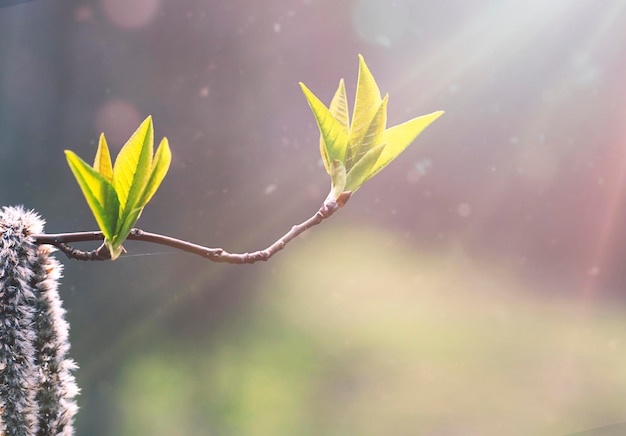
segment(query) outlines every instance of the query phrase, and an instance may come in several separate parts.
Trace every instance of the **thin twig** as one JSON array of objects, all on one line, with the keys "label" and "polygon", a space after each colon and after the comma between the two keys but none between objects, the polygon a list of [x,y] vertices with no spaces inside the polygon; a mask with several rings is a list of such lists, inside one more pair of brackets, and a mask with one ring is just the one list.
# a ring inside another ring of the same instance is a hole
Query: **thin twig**
[{"label": "thin twig", "polygon": [[[288,232],[267,248],[258,251],[245,253],[230,253],[220,248],[211,248],[163,235],[147,232],[136,228],[132,229],[127,239],[138,241],[149,242],[167,246],[201,256],[215,262],[238,264],[253,263],[267,260],[280,251],[291,241],[305,231],[327,219],[344,206],[350,197],[351,192],[344,192],[336,199],[327,199],[317,212],[312,217],[300,224],[293,226]],[[93,251],[83,251],[68,245],[69,243],[104,240],[104,235],[98,231],[83,232],[31,235],[36,244],[44,244],[56,246],[70,258],[78,260],[110,260],[110,255],[104,245]]]}]

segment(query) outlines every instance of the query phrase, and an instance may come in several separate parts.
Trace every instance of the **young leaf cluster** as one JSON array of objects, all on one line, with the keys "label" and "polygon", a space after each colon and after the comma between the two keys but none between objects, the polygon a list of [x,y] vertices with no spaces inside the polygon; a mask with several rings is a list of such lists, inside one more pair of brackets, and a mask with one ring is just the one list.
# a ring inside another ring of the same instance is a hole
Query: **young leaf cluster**
[{"label": "young leaf cluster", "polygon": [[[39,235],[41,240],[51,241],[71,257],[87,260],[115,259],[125,252],[122,243],[128,238],[155,241],[196,253],[214,260],[241,263],[267,259],[299,233],[329,217],[346,203],[352,194],[390,163],[415,140],[418,135],[444,112],[439,111],[412,119],[402,124],[387,128],[387,109],[388,95],[381,97],[380,91],[362,56],[359,54],[359,68],[356,94],[352,117],[350,117],[344,82],[342,78],[329,107],[325,106],[304,84],[300,84],[320,130],[320,151],[325,168],[331,178],[331,191],[323,205],[315,216],[266,250],[238,255],[169,238],[131,232],[144,207],[155,193],[169,168],[171,155],[167,139],[163,138],[155,154],[153,150],[154,135],[151,116],[145,120],[122,148],[113,165],[104,134],[100,136],[98,148],[93,165],[89,165],[73,152],[66,149],[67,161],[101,230],[101,235],[61,234],[52,239]],[[82,252],[67,245],[68,241],[93,240],[94,237],[104,238],[104,247],[92,252]]]},{"label": "young leaf cluster", "polygon": [[328,108],[302,83],[300,84],[320,130],[320,151],[325,168],[331,177],[331,190],[329,197],[337,199],[345,192],[354,193],[367,181],[383,169],[411,144],[419,134],[444,112],[440,111],[418,117],[397,126],[386,128],[388,94],[382,98],[378,87],[362,56],[359,54],[359,69],[355,102],[351,122],[350,120],[345,87],[343,79],[339,81],[339,86]]},{"label": "young leaf cluster", "polygon": [[124,252],[122,244],[131,231],[145,206],[153,196],[168,170],[171,160],[171,153],[167,139],[163,138],[153,157],[154,136],[152,120],[149,116],[133,134],[120,151],[113,166],[107,142],[103,133],[100,137],[98,147],[93,166],[88,164],[70,150],[65,151],[68,163],[105,238],[105,244],[113,260]]}]

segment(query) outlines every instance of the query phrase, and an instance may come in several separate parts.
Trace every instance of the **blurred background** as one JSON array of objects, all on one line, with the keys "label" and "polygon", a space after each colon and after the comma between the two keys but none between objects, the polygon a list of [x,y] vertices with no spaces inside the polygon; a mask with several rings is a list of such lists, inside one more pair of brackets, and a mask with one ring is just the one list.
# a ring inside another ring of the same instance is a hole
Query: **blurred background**
[{"label": "blurred background", "polygon": [[93,230],[97,226],[66,164],[63,149],[70,148],[89,161],[95,153],[98,135],[104,131],[114,154],[147,115],[153,115],[157,140],[167,135],[173,150],[173,164],[165,181],[137,224],[143,229],[237,252],[263,248],[318,209],[330,186],[319,156],[317,127],[297,83],[302,81],[327,103],[342,76],[353,100],[359,53],[363,54],[383,93],[389,92],[389,126],[437,110],[447,111],[402,156],[360,190],[339,214],[303,235],[268,263],[245,266],[214,264],[164,247],[126,243],[129,254],[112,263],[83,263],[66,260],[61,292],[71,325],[72,357],[81,365],[76,374],[81,393],[76,435],[562,435],[626,421],[626,230],[626,84],[626,0],[524,0],[428,1],[340,0],[177,0],[39,0],[0,8],[0,205],[25,204],[47,219],[47,232]]}]

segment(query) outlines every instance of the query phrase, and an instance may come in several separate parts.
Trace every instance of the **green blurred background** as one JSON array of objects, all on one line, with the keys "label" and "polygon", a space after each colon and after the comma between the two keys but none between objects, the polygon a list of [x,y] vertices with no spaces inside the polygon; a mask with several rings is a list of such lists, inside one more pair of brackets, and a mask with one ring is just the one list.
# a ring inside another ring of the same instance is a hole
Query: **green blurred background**
[{"label": "green blurred background", "polygon": [[342,76],[352,97],[356,83],[357,53],[363,54],[383,93],[390,92],[389,125],[440,109],[447,110],[400,158],[358,192],[339,214],[303,235],[268,263],[243,266],[215,264],[161,247],[128,242],[128,254],[112,264],[67,261],[61,290],[71,325],[72,355],[81,366],[76,375],[81,389],[77,435],[559,435],[626,421],[626,280],[623,265],[626,261],[626,191],[625,68],[626,0],[544,0],[410,1],[357,0],[237,1],[193,0],[40,0],[0,8],[0,205],[22,204],[43,214],[49,232],[91,230],[96,225],[63,158],[68,147],[87,159],[94,154],[99,133],[104,130],[114,153],[148,113],[153,115],[157,138],[168,136],[174,153],[170,174],[138,223],[141,228],[236,252],[260,249],[316,211],[330,187],[318,153],[318,130],[297,82],[302,81],[327,102]]}]

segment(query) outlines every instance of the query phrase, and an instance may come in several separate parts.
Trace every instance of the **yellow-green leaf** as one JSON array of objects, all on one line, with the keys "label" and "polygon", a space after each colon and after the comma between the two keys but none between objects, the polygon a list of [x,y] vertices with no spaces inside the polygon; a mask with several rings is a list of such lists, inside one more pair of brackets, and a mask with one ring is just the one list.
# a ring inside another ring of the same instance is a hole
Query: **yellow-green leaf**
[{"label": "yellow-green leaf", "polygon": [[376,163],[387,144],[383,143],[373,147],[363,155],[363,157],[348,171],[347,176],[345,190],[355,192],[370,178],[374,175],[370,172]]},{"label": "yellow-green leaf", "polygon": [[[339,121],[344,128],[347,135],[349,131],[349,117],[345,85],[343,79],[341,79],[338,87],[334,95],[329,108],[330,113]],[[326,147],[323,136],[320,134],[320,153],[326,169],[330,175],[331,171],[328,155],[326,151]]]},{"label": "yellow-green leaf", "polygon": [[151,117],[148,117],[133,134],[120,151],[115,161],[113,172],[113,185],[118,195],[122,214],[135,209],[143,193],[149,178],[152,165],[153,149],[153,129]]},{"label": "yellow-green leaf", "polygon": [[413,142],[420,133],[445,112],[443,111],[438,111],[433,113],[418,117],[399,125],[387,129],[384,133],[382,139],[387,145],[383,150],[375,165],[369,178],[375,175],[388,165],[392,161]]},{"label": "yellow-green leaf", "polygon": [[115,260],[114,254],[118,255],[122,253],[118,249],[126,239],[140,216],[143,208],[140,207],[125,211],[123,219],[118,225],[117,234],[112,238],[112,242],[110,247],[111,255],[112,259]]},{"label": "yellow-green leaf", "polygon": [[113,177],[113,172],[112,163],[108,146],[103,132],[100,136],[99,141],[97,152],[95,157],[94,162],[93,168],[99,173],[110,183],[112,183]]},{"label": "yellow-green leaf", "polygon": [[66,150],[65,153],[69,165],[103,234],[107,240],[111,240],[115,232],[119,211],[119,203],[116,192],[111,184],[100,174],[73,152]]},{"label": "yellow-green leaf", "polygon": [[364,183],[379,172],[401,153],[425,128],[443,113],[442,111],[419,117],[401,125],[386,129],[388,95],[382,98],[377,84],[365,62],[363,56],[359,55],[359,71],[355,102],[352,119],[349,119],[345,85],[342,79],[328,109],[320,102],[318,98],[301,83],[302,88],[314,115],[321,133],[320,150],[326,171],[331,175],[332,188],[330,195],[337,199],[345,193],[356,191]]},{"label": "yellow-green leaf", "polygon": [[138,206],[142,208],[148,203],[160,185],[168,170],[171,162],[171,152],[167,138],[163,138],[158,147],[153,162],[150,176],[142,196],[139,201]]},{"label": "yellow-green leaf", "polygon": [[363,56],[359,54],[359,68],[354,110],[353,109],[352,123],[350,130],[349,143],[351,147],[358,147],[366,133],[382,102],[380,91],[371,73],[364,60]]},{"label": "yellow-green leaf", "polygon": [[326,153],[322,153],[322,157],[329,173],[329,163],[336,159],[343,163],[345,158],[348,141],[347,133],[341,123],[319,99],[302,83],[300,84],[308,103],[312,110],[322,136]]},{"label": "yellow-green leaf", "polygon": [[105,237],[105,243],[113,260],[124,252],[122,244],[135,224],[147,202],[152,198],[167,172],[171,161],[171,153],[167,139],[163,138],[159,146],[155,157],[153,159],[153,148],[154,135],[151,117],[147,117],[123,147],[112,165],[108,146],[104,134],[101,134],[93,167],[87,164],[71,151],[66,151],[68,162]]},{"label": "yellow-green leaf", "polygon": [[348,171],[371,149],[381,143],[386,124],[388,95],[387,94],[378,107],[374,115],[370,120],[368,125],[359,125],[357,126],[353,124],[351,132],[351,137],[356,130],[355,136],[360,138],[360,143],[349,143],[346,159],[346,166]]},{"label": "yellow-green leaf", "polygon": [[348,133],[349,129],[349,117],[347,99],[345,86],[343,78],[341,79],[338,87],[334,95],[330,105],[329,109],[331,113],[341,124],[344,128],[345,132]]}]

